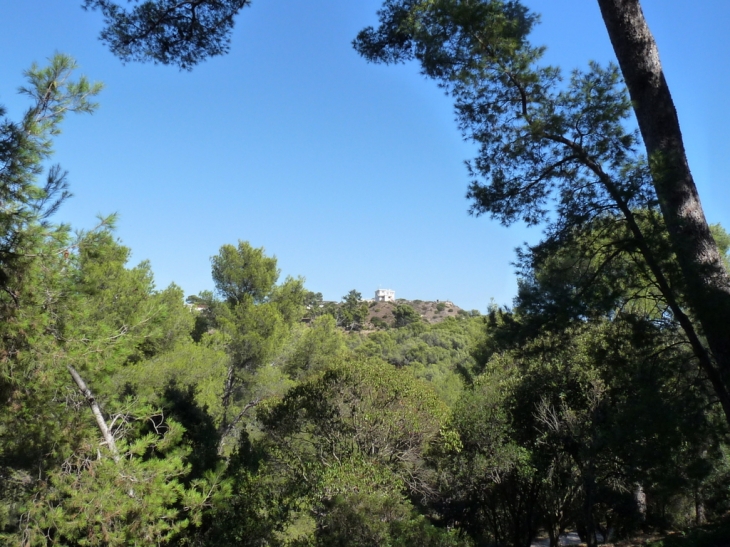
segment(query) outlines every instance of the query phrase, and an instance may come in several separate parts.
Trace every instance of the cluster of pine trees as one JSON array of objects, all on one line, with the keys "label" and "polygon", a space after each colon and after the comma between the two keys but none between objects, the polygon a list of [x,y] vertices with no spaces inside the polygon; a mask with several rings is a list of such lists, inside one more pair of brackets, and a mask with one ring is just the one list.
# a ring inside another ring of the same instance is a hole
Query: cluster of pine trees
[{"label": "cluster of pine trees", "polygon": [[[561,85],[558,69],[539,66],[541,51],[526,40],[534,18],[519,2],[387,0],[380,14],[380,28],[364,30],[354,44],[369,60],[391,62],[412,57],[455,98],[462,130],[481,146],[470,194],[475,212],[547,225],[545,240],[518,253],[519,293],[512,309],[492,307],[487,315],[463,314],[430,326],[402,306],[393,325],[364,325],[368,307],[353,290],[340,306],[318,307],[322,297],[305,289],[303,278],[281,280],[276,260],[243,241],[223,246],[211,262],[215,290],[185,299],[177,286],[156,290],[149,263],[129,266],[129,250],[114,237],[114,217],[102,218],[93,230],[77,232],[50,219],[68,196],[65,171],[48,163],[65,115],[92,112],[100,86],[74,76],[74,62],[62,54],[26,73],[29,108],[18,122],[2,117],[0,132],[0,540],[9,545],[158,545],[407,546],[506,545],[526,547],[542,532],[554,547],[565,530],[576,530],[589,546],[649,529],[666,530],[721,519],[730,509],[730,454],[722,339],[706,324],[715,304],[697,307],[698,291],[679,252],[657,181],[673,160],[660,150],[648,160],[639,153],[640,136],[624,127],[632,109],[617,68],[593,66]],[[703,271],[710,292],[724,281],[730,237],[719,225],[711,229],[723,266],[709,259]],[[85,2],[115,14],[112,2]],[[209,46],[219,53],[225,45],[219,38]]]},{"label": "cluster of pine trees", "polygon": [[[591,545],[604,535],[626,536],[644,527],[668,528],[719,517],[728,509],[730,477],[724,419],[677,323],[659,304],[662,296],[640,276],[640,263],[621,254],[604,263],[595,258],[610,249],[599,221],[560,246],[541,245],[523,252],[520,293],[513,310],[493,309],[484,317],[462,314],[432,326],[413,318],[374,330],[352,330],[346,311],[367,306],[348,294],[339,309],[311,306],[317,299],[298,278],[280,281],[276,260],[245,242],[223,246],[211,262],[215,291],[184,300],[180,288],[155,289],[150,264],[128,265],[129,250],[113,237],[113,218],[101,219],[95,230],[74,233],[48,219],[66,197],[65,174],[57,166],[44,170],[65,113],[91,111],[98,86],[72,78],[73,60],[57,55],[48,67],[30,69],[26,89],[32,104],[20,122],[5,120],[2,129],[2,284],[0,458],[0,525],[5,543],[25,545],[527,545],[542,530],[555,542],[561,532],[576,527]],[[728,236],[718,227],[718,239],[727,245]]]}]

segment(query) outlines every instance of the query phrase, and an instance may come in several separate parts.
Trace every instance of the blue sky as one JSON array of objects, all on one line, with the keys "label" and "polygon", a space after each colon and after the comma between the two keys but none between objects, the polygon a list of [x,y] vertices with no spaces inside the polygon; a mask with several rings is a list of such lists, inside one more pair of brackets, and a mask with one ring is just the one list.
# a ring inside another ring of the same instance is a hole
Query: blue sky
[{"label": "blue sky", "polygon": [[[510,304],[517,288],[512,266],[514,248],[524,241],[536,242],[541,232],[517,225],[507,229],[488,219],[467,216],[465,160],[475,151],[457,132],[450,100],[412,65],[380,66],[365,63],[349,45],[359,29],[376,22],[377,0],[257,0],[238,17],[230,54],[206,62],[188,73],[161,66],[119,63],[96,38],[102,26],[98,14],[81,11],[80,0],[26,0],[0,3],[0,101],[16,119],[27,103],[15,94],[25,68],[59,51],[75,56],[84,74],[106,83],[96,115],[69,117],[56,144],[55,160],[68,170],[74,196],[56,217],[79,228],[92,226],[97,213],[119,212],[118,237],[133,250],[133,261],[150,260],[159,288],[175,282],[189,294],[212,288],[209,259],[222,244],[245,240],[277,256],[283,275],[305,276],[308,288],[336,301],[354,287],[368,297],[378,287],[395,289],[398,298],[451,300],[463,308],[484,311],[492,297],[498,304]],[[658,42],[664,67],[678,110],[692,168],[708,219],[729,226],[730,116],[727,95],[730,85],[730,1],[643,0],[644,11]],[[526,5],[543,15],[533,41],[548,46],[547,61],[569,70],[593,60],[606,63],[614,57],[595,0],[525,0]]]}]

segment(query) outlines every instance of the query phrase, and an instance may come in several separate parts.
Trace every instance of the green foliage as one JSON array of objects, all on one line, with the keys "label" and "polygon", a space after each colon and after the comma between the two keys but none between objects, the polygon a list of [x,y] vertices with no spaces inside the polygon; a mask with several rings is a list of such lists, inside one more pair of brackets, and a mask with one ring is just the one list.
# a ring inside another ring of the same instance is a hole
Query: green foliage
[{"label": "green foliage", "polygon": [[368,308],[367,303],[362,302],[362,295],[355,290],[353,290],[343,297],[343,301],[336,309],[335,316],[337,320],[337,324],[349,331],[359,330],[363,327],[368,315]]},{"label": "green foliage", "polygon": [[174,385],[183,390],[193,389],[194,400],[199,407],[206,408],[206,412],[218,423],[222,417],[221,396],[229,360],[224,350],[213,345],[195,344],[189,341],[179,343],[173,348],[150,359],[141,361],[120,370],[114,377],[115,389],[134,393],[140,399],[152,401],[160,401],[168,386]]},{"label": "green foliage", "polygon": [[369,493],[356,492],[336,497],[327,504],[326,514],[317,530],[316,545],[327,546],[367,546],[384,545],[405,547],[415,545],[422,545],[426,547],[444,547],[464,544],[455,533],[436,528],[426,520],[424,516],[418,514],[407,500],[386,491]]},{"label": "green foliage", "polygon": [[152,431],[135,439],[122,449],[123,457],[117,462],[109,458],[97,459],[91,446],[68,457],[59,470],[52,472],[29,508],[26,518],[27,522],[23,535],[28,545],[45,545],[50,537],[56,543],[75,542],[80,545],[144,545],[164,543],[179,533],[191,523],[200,523],[201,511],[215,499],[227,493],[214,473],[193,482],[188,490],[180,481],[189,470],[184,460],[189,451],[181,445],[184,430],[178,424],[159,415],[136,418],[126,415],[127,427],[136,427],[134,421],[150,421]]},{"label": "green foliage", "polygon": [[84,9],[98,10],[102,13],[106,27],[101,31],[101,40],[109,46],[113,54],[123,61],[151,61],[157,63],[178,65],[181,69],[189,69],[207,58],[227,53],[235,15],[242,9],[250,4],[250,0],[199,0],[195,1],[149,0],[134,6],[131,10],[127,10],[117,3],[110,0],[83,0]]},{"label": "green foliage", "polygon": [[[174,286],[156,292],[148,263],[128,269],[129,250],[114,240],[111,231],[114,218],[102,219],[96,230],[78,233],[74,240],[66,227],[50,225],[47,219],[67,195],[61,169],[51,168],[46,186],[34,185],[51,150],[51,137],[59,133],[59,125],[67,111],[90,112],[95,106],[88,100],[101,88],[82,79],[75,83],[69,78],[75,66],[70,58],[57,54],[46,69],[33,68],[26,74],[31,85],[20,90],[36,101],[19,124],[3,121],[1,189],[5,206],[0,217],[0,268],[2,275],[0,346],[0,383],[5,411],[0,414],[0,535],[7,544],[143,545],[163,542],[202,522],[202,514],[228,491],[217,469],[217,456],[206,460],[190,450],[205,446],[205,413],[195,413],[191,405],[183,412],[185,396],[176,396],[168,389],[169,400],[154,399],[161,406],[151,407],[138,398],[125,396],[132,386],[123,379],[133,369],[143,370],[146,361],[188,344],[193,317],[183,304],[181,290]],[[82,393],[66,367],[71,365],[93,392]],[[189,431],[159,410],[165,406],[190,426]],[[114,442],[100,441],[101,424],[105,426]],[[139,382],[147,390],[152,383]]]},{"label": "green foliage", "polygon": [[334,318],[328,315],[323,315],[314,320],[311,328],[306,331],[296,345],[291,355],[287,360],[284,366],[285,371],[293,378],[302,379],[325,369],[330,363],[339,361],[346,351],[346,347],[343,336],[337,328]]},{"label": "green foliage", "polygon": [[[694,384],[692,354],[678,340],[677,332],[631,315],[618,315],[615,319],[579,324],[559,332],[545,333],[508,351],[496,351],[486,366],[487,373],[474,384],[476,394],[483,384],[501,394],[502,430],[494,426],[494,418],[479,416],[479,409],[456,410],[453,416],[488,424],[488,433],[507,432],[507,439],[528,456],[532,483],[533,517],[555,537],[569,525],[577,526],[590,537],[599,527],[612,528],[616,536],[631,534],[642,520],[631,494],[639,483],[649,498],[648,521],[659,519],[668,505],[709,479],[708,471],[722,462],[714,412],[708,412],[706,391]],[[462,438],[463,448],[457,457],[464,458],[474,451]],[[488,501],[474,502],[476,510],[487,511]],[[495,443],[491,441],[479,444],[478,452]],[[456,423],[455,429],[461,433],[464,428]],[[500,481],[498,489],[510,483]],[[481,402],[482,412],[489,406]],[[460,481],[457,488],[467,490]],[[513,324],[502,323],[509,330]]]},{"label": "green foliage", "polygon": [[304,304],[307,310],[306,315],[308,318],[313,319],[325,313],[322,293],[317,292],[317,293],[307,291],[307,292],[304,298]]},{"label": "green foliage", "polygon": [[[52,138],[60,133],[60,125],[68,112],[92,113],[96,106],[90,99],[101,91],[101,84],[91,84],[84,76],[75,81],[70,78],[77,65],[69,56],[58,54],[51,59],[48,67],[42,68],[34,65],[25,74],[28,85],[20,88],[20,92],[31,99],[32,103],[18,123],[3,117],[0,123],[0,249],[0,315],[3,319],[0,328],[3,350],[0,356],[3,360],[13,359],[17,352],[25,349],[28,339],[23,335],[26,331],[21,325],[25,320],[16,316],[21,307],[30,306],[41,298],[31,287],[58,263],[59,256],[69,244],[68,227],[50,225],[47,220],[70,194],[67,190],[66,173],[57,165],[49,168],[44,184],[39,184],[38,178],[43,172],[45,162],[52,156]],[[44,269],[39,263],[41,256],[49,263]],[[0,116],[4,116],[5,110],[0,106]]]},{"label": "green foliage", "polygon": [[280,272],[276,266],[276,257],[265,257],[263,248],[254,248],[247,242],[239,241],[237,247],[230,245],[225,245],[220,248],[219,254],[211,258],[212,268],[212,276],[215,283],[217,292],[231,305],[243,303],[246,299],[250,299],[255,303],[261,303],[269,297],[278,278]]},{"label": "green foliage", "polygon": [[280,271],[276,268],[276,258],[265,256],[263,248],[256,249],[241,240],[236,248],[231,245],[222,246],[219,254],[211,258],[213,277],[217,292],[226,299],[220,302],[212,294],[203,293],[195,300],[202,308],[196,330],[202,342],[206,339],[204,332],[213,333],[212,337],[223,347],[228,357],[227,369],[221,395],[220,451],[230,450],[232,440],[241,431],[241,422],[247,413],[265,394],[280,391],[288,382],[279,368],[266,369],[263,365],[271,364],[286,347],[294,326],[305,316],[305,301],[312,296],[303,286],[303,280],[288,278],[280,285],[275,284]]},{"label": "green foliage", "polygon": [[370,322],[374,328],[378,329],[382,329],[383,330],[389,328],[389,327],[388,323],[381,318],[379,317],[373,317],[370,321]]},{"label": "green foliage", "polygon": [[458,522],[477,544],[486,543],[524,545],[534,536],[538,525],[537,500],[536,496],[538,480],[531,462],[530,452],[516,442],[506,402],[510,392],[512,380],[508,375],[495,375],[478,380],[472,389],[466,392],[454,408],[451,420],[430,456],[439,470],[441,495],[453,501],[443,508],[445,520]]},{"label": "green foliage", "polygon": [[[518,261],[520,276],[517,309],[526,323],[532,323],[531,329],[545,328],[558,329],[582,318],[610,317],[618,309],[668,323],[674,321],[668,301],[658,288],[641,255],[636,242],[627,228],[614,217],[600,217],[581,228],[570,231],[559,241],[547,241],[520,251]],[[640,223],[645,237],[645,244],[650,245],[656,261],[662,268],[668,281],[677,285],[681,284],[680,274],[670,250],[667,236],[657,214],[646,211],[635,211],[635,216]]]},{"label": "green foliage", "polygon": [[[503,323],[497,332],[489,332],[481,350],[490,355],[541,338],[546,328],[554,331],[563,346],[570,347],[576,323],[614,318],[622,312],[636,315],[628,324],[655,326],[642,331],[662,354],[663,383],[670,377],[683,384],[691,377],[693,355],[675,350],[689,339],[698,359],[705,354],[682,310],[683,281],[669,247],[647,163],[638,152],[638,138],[626,122],[633,111],[616,66],[602,68],[593,62],[586,71],[574,71],[564,84],[557,68],[541,65],[542,48],[533,47],[526,39],[536,19],[520,2],[446,0],[442,2],[388,0],[379,14],[380,26],[362,31],[354,45],[369,60],[387,63],[413,59],[454,98],[459,124],[466,137],[479,145],[478,157],[470,163],[472,212],[491,215],[506,225],[518,220],[546,226],[546,241],[524,251],[519,258],[522,280],[516,313],[490,317]],[[631,394],[636,388],[617,377],[604,378],[595,363],[604,359],[593,353],[578,369],[598,376],[571,379],[575,387],[564,391],[587,397],[602,385]],[[612,337],[638,350],[638,356],[622,355],[620,371],[632,363],[644,386],[652,385],[638,370],[656,371],[658,364],[644,356],[652,353],[617,330],[608,337],[593,330],[591,336],[604,341]],[[549,375],[555,347],[534,348],[537,369]],[[668,413],[665,399],[673,396],[654,384],[646,397]],[[560,363],[577,363],[586,350],[574,348],[571,356],[558,352]],[[590,447],[597,429],[586,425],[576,437],[585,436],[580,446]],[[571,416],[583,414],[590,424],[587,399],[576,400]],[[686,416],[696,416],[698,392],[689,390]],[[538,400],[526,398],[525,415],[533,416]],[[544,382],[552,381],[543,376],[531,388],[544,391]],[[549,403],[554,410],[571,403],[554,400]],[[614,403],[629,415],[636,416],[636,410]],[[640,441],[620,438],[630,446]]]},{"label": "green foliage", "polygon": [[[718,440],[706,384],[700,387],[693,372],[699,362],[717,395],[723,400],[726,389],[709,358],[694,318],[686,312],[689,290],[671,248],[646,159],[640,155],[638,135],[627,122],[633,110],[617,67],[591,63],[586,71],[574,71],[565,83],[558,68],[540,65],[543,49],[530,45],[526,38],[536,18],[518,1],[485,0],[480,2],[387,0],[379,13],[380,25],[360,32],[354,47],[369,60],[390,63],[413,59],[454,98],[458,121],[465,137],[478,145],[478,155],[470,164],[472,213],[488,214],[506,224],[518,221],[545,225],[546,239],[519,254],[520,291],[515,312],[491,311],[487,334],[477,353],[489,376],[501,367],[511,371],[513,386],[505,400],[510,442],[527,452],[532,473],[482,487],[496,496],[467,503],[476,513],[453,519],[490,530],[491,541],[527,544],[529,531],[540,521],[553,537],[570,522],[578,526],[590,546],[596,545],[595,531],[602,521],[619,535],[629,533],[640,519],[630,493],[640,484],[650,499],[648,520],[661,513],[660,507],[674,496],[693,490],[697,503],[709,468],[719,467]],[[523,502],[518,513],[508,501],[495,505],[499,499]],[[455,491],[468,491],[468,475]],[[716,240],[723,246],[724,237],[715,227]],[[507,520],[494,513],[509,510]]]},{"label": "green foliage", "polygon": [[134,362],[172,348],[179,340],[186,339],[193,326],[193,318],[182,302],[182,291],[174,285],[161,292],[154,291],[154,284],[149,264],[144,262],[131,269],[125,267],[130,253],[129,249],[115,242],[110,230],[99,230],[82,238],[77,244],[78,254],[75,258],[78,262],[73,289],[68,287],[64,311],[69,314],[57,332],[64,338],[66,351],[78,351],[90,366],[110,369],[124,362]]},{"label": "green foliage", "polygon": [[[89,544],[145,543],[151,538],[163,538],[180,531],[189,517],[174,507],[193,494],[179,480],[189,473],[185,449],[174,453],[167,448],[180,444],[184,430],[173,421],[166,421],[135,403],[120,399],[120,379],[132,365],[177,345],[186,339],[192,324],[190,313],[183,305],[180,290],[175,287],[156,293],[147,264],[130,269],[124,267],[129,251],[115,242],[107,229],[80,236],[75,254],[60,255],[58,263],[40,263],[44,274],[33,288],[46,296],[43,306],[27,306],[18,317],[29,319],[25,332],[29,339],[29,351],[16,357],[11,372],[24,376],[24,385],[13,386],[10,401],[16,411],[4,414],[0,424],[0,461],[3,469],[24,484],[24,493],[14,492],[6,502],[8,537],[12,537],[15,517],[28,520],[24,532],[35,545],[49,534],[72,539],[77,534],[92,537]],[[124,454],[119,465],[98,441],[99,433],[90,410],[66,371],[65,363],[72,363],[93,389],[97,401],[110,417],[111,430]],[[133,499],[124,498],[122,478],[144,482]],[[157,433],[139,434],[134,423],[151,419],[158,423]],[[162,459],[144,457],[151,452],[160,452]],[[88,507],[89,513],[79,512],[79,507]],[[149,521],[138,515],[140,508]],[[192,507],[192,498],[185,506]]]},{"label": "green foliage", "polygon": [[360,338],[349,340],[352,348],[359,355],[381,358],[395,366],[410,368],[414,375],[431,383],[441,398],[451,406],[459,397],[463,386],[463,378],[468,376],[476,366],[472,354],[477,345],[477,341],[483,336],[479,320],[460,320],[450,318],[440,323],[430,325],[420,322],[407,327],[384,332],[376,332]]},{"label": "green foliage", "polygon": [[393,308],[394,322],[394,326],[397,328],[408,326],[420,321],[420,315],[410,306],[406,304],[398,304]]},{"label": "green foliage", "polygon": [[[403,491],[412,496],[428,496],[432,492],[431,473],[424,464],[423,455],[430,441],[437,435],[446,416],[446,409],[428,385],[414,378],[408,371],[398,370],[387,364],[376,360],[347,359],[333,363],[326,369],[290,390],[281,400],[272,400],[259,406],[257,415],[263,427],[264,442],[271,459],[271,471],[286,479],[305,507],[311,507],[321,532],[327,517],[342,524],[352,518],[369,518],[366,513],[377,510],[370,505],[389,491],[399,507],[409,507],[408,501],[399,494]],[[365,515],[342,514],[343,508],[337,500],[358,491],[364,494]],[[385,533],[368,528],[378,523],[370,523],[362,533]],[[332,530],[331,542],[343,532]]]},{"label": "green foliage", "polygon": [[[338,304],[322,305],[322,295],[305,290],[302,278],[279,281],[276,259],[245,242],[223,246],[211,260],[216,291],[187,298],[196,309],[185,308],[178,286],[156,291],[149,263],[128,267],[130,251],[113,238],[113,217],[73,239],[68,229],[46,221],[67,195],[62,171],[51,168],[46,186],[36,184],[65,111],[89,112],[98,86],[68,81],[73,62],[59,55],[48,69],[32,68],[26,93],[36,102],[20,123],[0,124],[0,245],[0,441],[0,540],[13,545],[468,545],[528,545],[539,527],[549,532],[552,544],[566,527],[577,527],[592,546],[601,527],[625,536],[642,525],[681,526],[700,514],[717,519],[729,508],[730,460],[722,423],[661,282],[682,286],[634,136],[621,127],[630,107],[613,68],[577,73],[562,87],[557,69],[537,66],[542,51],[525,42],[535,18],[517,2],[387,0],[379,28],[361,33],[356,46],[373,60],[393,61],[413,57],[454,96],[463,130],[481,146],[472,168],[475,179],[470,190],[475,212],[534,223],[550,219],[546,240],[519,253],[520,292],[513,312],[492,307],[487,318],[472,310],[430,326],[403,300],[394,307],[395,328],[362,334],[369,307],[354,289]],[[132,18],[146,25],[160,3],[141,4],[128,13],[112,2],[85,2],[104,11],[116,40],[130,31]],[[188,2],[175,7],[183,18],[147,30],[163,44],[170,28],[185,28]],[[199,60],[181,45],[158,60],[190,66]],[[639,488],[649,496],[648,513],[642,516],[631,494]],[[718,224],[712,233],[724,253],[730,238]],[[79,390],[66,365],[79,372],[93,392]],[[214,37],[199,55],[224,51]],[[131,59],[141,42],[129,33]],[[199,31],[223,12],[201,21]],[[455,311],[439,302],[437,313]]]},{"label": "green foliage", "polygon": [[718,223],[710,226],[711,233],[715,241],[723,261],[726,270],[730,272],[730,258],[728,254],[730,250],[730,234]]}]

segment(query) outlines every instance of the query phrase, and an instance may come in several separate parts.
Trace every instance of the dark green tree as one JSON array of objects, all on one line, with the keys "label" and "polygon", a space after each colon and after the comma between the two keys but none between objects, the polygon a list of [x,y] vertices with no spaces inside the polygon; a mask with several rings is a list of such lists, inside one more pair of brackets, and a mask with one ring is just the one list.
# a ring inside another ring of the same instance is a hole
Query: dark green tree
[{"label": "dark green tree", "polygon": [[44,420],[53,388],[71,380],[66,370],[57,367],[47,370],[47,350],[57,345],[52,337],[43,335],[56,326],[47,308],[57,298],[67,280],[60,273],[73,247],[68,228],[51,224],[49,218],[68,195],[65,173],[58,166],[50,167],[44,184],[38,180],[44,171],[44,165],[52,155],[52,137],[60,132],[60,125],[67,112],[92,112],[95,106],[91,99],[102,87],[83,78],[75,82],[71,77],[76,65],[69,56],[55,55],[46,68],[34,66],[26,72],[27,84],[20,91],[33,101],[19,123],[4,117],[5,111],[0,107],[0,206],[0,392],[2,396],[0,435],[0,472],[2,476],[2,502],[0,506],[0,530],[16,524],[26,496],[36,482],[26,479],[28,466],[45,470],[44,454],[59,437],[55,424]]},{"label": "dark green tree", "polygon": [[216,287],[216,291],[224,300],[219,300],[211,294],[200,294],[205,307],[202,312],[207,328],[212,329],[221,339],[229,359],[221,400],[222,413],[219,424],[221,453],[236,433],[241,420],[259,402],[259,397],[248,391],[257,370],[277,354],[286,340],[293,325],[303,317],[305,310],[304,304],[307,293],[303,286],[303,280],[287,278],[284,283],[277,285],[279,271],[276,266],[276,257],[266,257],[263,248],[253,248],[249,243],[240,241],[237,247],[230,245],[222,246],[218,255],[211,258],[212,274]]},{"label": "dark green tree", "polygon": [[226,245],[222,246],[218,255],[211,258],[212,270],[212,277],[216,287],[216,291],[232,306],[243,302],[248,298],[255,303],[260,303],[270,297],[275,283],[278,279],[280,272],[276,266],[276,258],[264,256],[264,248],[254,248],[247,242],[239,241],[238,246]]},{"label": "dark green tree", "polygon": [[[555,546],[561,531],[574,526],[589,545],[596,545],[599,531],[611,529],[616,536],[631,534],[643,521],[667,524],[665,508],[671,499],[695,500],[693,490],[707,478],[713,467],[719,468],[722,433],[716,427],[717,413],[707,410],[711,395],[693,376],[693,357],[686,346],[677,342],[677,332],[635,317],[620,315],[610,320],[580,322],[559,332],[548,332],[512,348],[494,353],[483,375],[478,377],[455,406],[450,426],[459,439],[434,454],[434,463],[440,471],[445,502],[439,509],[447,519],[460,523],[476,540],[528,546],[538,526],[547,530]],[[643,515],[633,494],[644,491],[650,504]]]},{"label": "dark green tree", "polygon": [[404,304],[398,304],[393,308],[394,324],[395,328],[404,327],[420,321],[420,316],[410,305]]},{"label": "dark green tree", "polygon": [[[665,324],[667,328],[676,329],[677,323],[632,237],[622,222],[613,216],[599,217],[566,234],[559,240],[549,240],[518,250],[519,289],[514,308],[521,317],[523,335],[536,335],[542,329],[559,330],[577,321],[613,317],[617,312],[630,313]],[[673,258],[666,232],[652,219],[650,214],[644,213],[641,226],[647,241],[671,284],[681,283],[681,273]]]},{"label": "dark green tree", "polygon": [[[703,210],[686,155],[678,118],[660,60],[657,45],[644,17],[639,0],[598,0],[600,9],[630,95],[648,158],[653,184],[672,247],[683,275],[683,292],[688,305],[702,330],[716,364],[716,369],[707,374],[719,377],[713,382],[727,391],[730,378],[730,272],[726,269]],[[723,401],[727,395],[721,391],[717,394]]]},{"label": "dark green tree", "polygon": [[284,369],[293,379],[304,379],[327,368],[331,362],[339,360],[346,352],[346,348],[343,334],[337,327],[334,318],[329,315],[322,315],[313,321],[310,328],[305,331],[284,364]]},{"label": "dark green tree", "polygon": [[439,433],[446,416],[446,408],[426,382],[416,379],[408,372],[374,359],[339,358],[331,361],[328,367],[293,388],[281,399],[268,401],[259,406],[257,415],[263,426],[264,444],[268,453],[268,472],[287,481],[291,490],[299,499],[298,506],[305,508],[315,521],[317,544],[328,545],[353,544],[367,546],[390,540],[395,545],[411,545],[415,536],[427,540],[426,545],[450,545],[449,535],[436,530],[422,517],[415,513],[414,503],[433,495],[432,472],[426,467],[424,456],[429,444]]},{"label": "dark green tree", "polygon": [[361,293],[354,289],[344,296],[336,311],[336,316],[338,325],[349,331],[360,330],[364,325],[368,315],[368,308],[367,304],[363,302]]},{"label": "dark green tree", "polygon": [[47,239],[64,238],[65,228],[51,225],[48,220],[70,194],[67,189],[66,173],[57,164],[48,169],[44,183],[38,180],[53,152],[51,139],[60,132],[60,125],[67,114],[72,112],[92,113],[97,105],[91,100],[101,89],[101,83],[90,83],[84,76],[75,81],[69,78],[77,67],[74,60],[65,55],[58,54],[51,59],[49,65],[43,68],[34,65],[25,73],[28,83],[19,90],[33,102],[18,123],[4,117],[5,110],[0,106],[0,196],[0,311],[5,322],[20,307],[25,273],[34,262],[38,249]]},{"label": "dark green tree", "polygon": [[311,291],[306,293],[304,304],[307,310],[306,315],[311,320],[325,313],[323,298],[322,293],[318,292],[316,293]]},{"label": "dark green tree", "polygon": [[[567,85],[562,84],[559,69],[539,64],[543,49],[531,46],[527,37],[537,18],[519,2],[443,0],[438,2],[387,0],[379,13],[380,27],[362,30],[354,44],[359,52],[375,63],[418,59],[424,73],[435,80],[454,97],[458,120],[464,135],[479,145],[479,155],[468,165],[472,180],[468,193],[474,214],[489,214],[506,225],[521,219],[529,224],[545,223],[548,242],[558,242],[587,224],[601,219],[616,222],[616,232],[628,235],[630,247],[635,249],[674,319],[681,327],[730,422],[729,360],[724,357],[729,337],[725,330],[730,321],[720,320],[723,298],[711,298],[712,290],[722,291],[722,275],[713,273],[714,255],[708,251],[708,268],[682,265],[688,249],[671,244],[675,257],[667,262],[663,248],[655,245],[654,233],[667,232],[671,243],[677,239],[667,227],[674,222],[660,205],[668,198],[659,196],[653,168],[639,152],[639,135],[625,126],[633,110],[616,66],[603,68],[592,62],[587,72],[574,71]],[[663,266],[677,262],[683,275],[673,284],[673,268]],[[695,243],[706,249],[715,248],[699,238]]]},{"label": "dark green tree", "polygon": [[540,479],[531,464],[529,450],[516,442],[509,411],[509,376],[497,369],[493,375],[481,377],[463,395],[454,407],[447,429],[448,433],[440,438],[429,456],[433,466],[438,470],[440,493],[438,509],[446,522],[453,523],[470,536],[477,545],[512,545],[516,547],[528,547],[540,523],[537,507]]},{"label": "dark green tree", "polygon": [[387,545],[405,547],[416,545],[427,547],[443,547],[458,546],[466,547],[470,544],[455,532],[436,527],[414,509],[412,505],[397,492],[390,491],[386,488],[379,488],[379,491],[363,493],[359,491],[338,496],[326,503],[326,513],[316,531],[316,544],[325,547],[353,546],[364,547],[379,545]]},{"label": "dark green tree", "polygon": [[[147,380],[160,370],[148,361],[188,343],[193,316],[182,302],[182,292],[175,286],[156,291],[148,262],[131,268],[127,264],[130,253],[112,235],[113,218],[102,219],[96,229],[72,236],[68,227],[51,224],[49,217],[67,196],[64,172],[52,166],[44,184],[37,183],[52,152],[52,137],[60,132],[60,124],[67,112],[91,112],[95,106],[90,100],[101,87],[71,77],[76,64],[67,56],[57,54],[46,68],[32,67],[26,74],[29,84],[20,90],[34,101],[20,123],[5,119],[1,125],[0,212],[0,271],[3,275],[0,296],[0,388],[3,410],[0,415],[0,541],[8,544],[45,545],[51,543],[101,545],[163,544],[202,523],[203,513],[227,491],[218,466],[215,441],[211,458],[209,416],[184,409],[183,396],[176,397],[171,389],[166,392],[167,401],[135,393],[136,386],[125,380],[132,369]],[[192,456],[190,447],[205,448]]]},{"label": "dark green tree", "polygon": [[229,51],[230,37],[236,14],[250,4],[250,0],[134,0],[131,10],[112,0],[83,0],[83,9],[99,10],[104,18],[105,27],[99,37],[121,61],[152,61],[156,63],[176,65],[187,71],[206,58],[225,54]]}]

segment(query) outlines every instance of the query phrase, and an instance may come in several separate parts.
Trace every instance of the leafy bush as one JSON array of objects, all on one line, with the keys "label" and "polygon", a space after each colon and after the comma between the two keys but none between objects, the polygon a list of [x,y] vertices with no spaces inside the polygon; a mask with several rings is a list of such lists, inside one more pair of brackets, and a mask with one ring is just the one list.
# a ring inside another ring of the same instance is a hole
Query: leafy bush
[{"label": "leafy bush", "polygon": [[404,327],[416,323],[420,321],[420,315],[410,306],[406,304],[399,304],[394,308],[393,313],[395,320],[394,327]]},{"label": "leafy bush", "polygon": [[370,321],[372,325],[376,328],[381,329],[386,329],[389,327],[388,323],[381,318],[377,317],[373,317]]},{"label": "leafy bush", "polygon": [[436,528],[414,510],[413,506],[406,500],[380,493],[358,493],[337,497],[330,502],[330,506],[317,533],[318,545],[327,546],[364,546],[381,545],[402,546],[418,545],[424,547],[442,547],[464,545],[454,532]]}]

